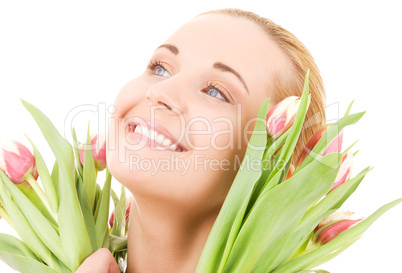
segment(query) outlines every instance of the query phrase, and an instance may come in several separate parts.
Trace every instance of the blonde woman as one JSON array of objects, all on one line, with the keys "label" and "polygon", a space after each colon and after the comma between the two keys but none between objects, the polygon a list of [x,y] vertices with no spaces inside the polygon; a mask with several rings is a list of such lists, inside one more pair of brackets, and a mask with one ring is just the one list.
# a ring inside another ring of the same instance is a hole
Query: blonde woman
[{"label": "blonde woman", "polygon": [[[128,234],[128,273],[166,272],[185,273],[194,272],[207,238],[237,171],[236,164],[243,158],[259,107],[266,98],[272,98],[270,106],[289,96],[300,96],[306,72],[310,68],[310,88],[312,102],[306,118],[307,122],[298,145],[297,154],[301,152],[302,146],[325,121],[325,96],[323,84],[318,70],[310,53],[296,37],[270,20],[246,11],[230,9],[205,12],[182,26],[162,44],[158,45],[144,73],[129,82],[122,88],[115,101],[116,110],[111,119],[107,156],[108,166],[114,178],[126,187],[134,197]],[[108,250],[101,249],[88,258],[76,272],[120,272]],[[162,162],[170,162],[170,167],[162,168]],[[148,166],[161,166],[156,169]]]}]

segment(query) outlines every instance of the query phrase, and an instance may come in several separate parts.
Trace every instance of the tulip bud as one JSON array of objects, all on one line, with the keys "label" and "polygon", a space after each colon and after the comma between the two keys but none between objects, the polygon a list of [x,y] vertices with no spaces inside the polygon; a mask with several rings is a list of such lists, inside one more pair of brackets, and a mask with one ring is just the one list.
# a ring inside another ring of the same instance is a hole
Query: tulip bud
[{"label": "tulip bud", "polygon": [[12,182],[16,184],[20,184],[27,180],[25,177],[27,174],[31,174],[35,180],[38,178],[38,173],[36,168],[35,163],[34,157],[28,148],[27,148],[19,142],[6,139],[0,139],[0,168],[9,178]]},{"label": "tulip bud", "polygon": [[[106,168],[106,140],[104,136],[105,135],[93,135],[91,138],[91,147],[95,164],[96,170],[100,171]],[[85,145],[83,145],[80,154],[80,159],[82,166],[84,163],[84,157]]]},{"label": "tulip bud", "polygon": [[316,238],[315,242],[322,245],[326,244],[332,240],[342,232],[348,229],[352,226],[363,219],[351,220],[350,218],[353,213],[349,212],[335,212],[327,217],[317,226],[316,231]]},{"label": "tulip bud", "polygon": [[292,177],[293,174],[295,170],[295,166],[294,168],[293,164],[290,164],[289,169],[287,175],[285,179],[286,180]]},{"label": "tulip bud", "polygon": [[286,98],[274,106],[269,112],[267,116],[267,128],[268,132],[273,138],[277,138],[281,135],[292,126],[294,120],[298,110],[300,103],[299,97],[295,96],[291,96]]},{"label": "tulip bud", "polygon": [[[126,202],[126,209],[125,220],[125,224],[126,230],[127,230],[129,219],[129,218],[133,196],[131,195],[129,195]],[[114,222],[114,216],[115,212],[114,209],[109,219],[109,224],[110,228],[113,228]]]},{"label": "tulip bud", "polygon": [[337,175],[334,183],[331,189],[332,190],[350,179],[352,173],[353,165],[353,155],[350,153],[348,153],[343,156],[341,165]]},{"label": "tulip bud", "polygon": [[[329,127],[325,126],[317,131],[308,141],[299,157],[296,166],[296,170],[302,164],[304,160],[307,156],[310,153],[321,138],[323,134],[327,129]],[[343,131],[341,131],[331,142],[328,146],[326,150],[324,151],[323,156],[330,153],[341,152],[343,139]]]}]

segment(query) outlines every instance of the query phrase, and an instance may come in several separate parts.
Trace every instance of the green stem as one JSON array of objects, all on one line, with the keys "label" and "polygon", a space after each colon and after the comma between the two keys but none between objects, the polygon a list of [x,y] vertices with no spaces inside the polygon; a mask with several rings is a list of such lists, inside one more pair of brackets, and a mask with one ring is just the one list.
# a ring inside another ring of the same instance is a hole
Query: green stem
[{"label": "green stem", "polygon": [[43,191],[39,185],[36,180],[32,175],[31,173],[27,173],[25,176],[25,178],[31,186],[43,203],[47,209],[49,213],[56,222],[57,224],[58,222],[58,215],[54,212],[53,211]]}]

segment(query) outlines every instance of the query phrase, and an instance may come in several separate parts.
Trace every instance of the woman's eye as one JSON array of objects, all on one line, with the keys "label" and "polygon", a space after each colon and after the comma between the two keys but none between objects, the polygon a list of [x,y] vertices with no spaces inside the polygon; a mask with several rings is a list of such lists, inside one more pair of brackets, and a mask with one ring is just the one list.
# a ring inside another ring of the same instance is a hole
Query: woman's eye
[{"label": "woman's eye", "polygon": [[154,72],[155,76],[156,75],[164,77],[171,77],[171,74],[165,69],[161,66],[157,66]]},{"label": "woman's eye", "polygon": [[228,100],[224,94],[216,88],[214,87],[209,87],[205,93],[213,97],[220,99],[224,101],[228,101]]}]

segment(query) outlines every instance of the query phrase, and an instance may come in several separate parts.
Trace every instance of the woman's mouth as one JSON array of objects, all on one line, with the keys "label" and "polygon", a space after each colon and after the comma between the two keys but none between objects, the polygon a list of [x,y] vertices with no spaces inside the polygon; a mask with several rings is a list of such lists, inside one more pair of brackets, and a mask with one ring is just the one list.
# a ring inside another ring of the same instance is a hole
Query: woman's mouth
[{"label": "woman's mouth", "polygon": [[141,136],[141,140],[144,141],[146,140],[148,145],[156,148],[160,150],[168,150],[178,152],[183,152],[187,151],[182,145],[177,143],[178,142],[167,130],[163,128],[157,129],[158,126],[149,126],[152,124],[147,124],[145,125],[133,123],[128,123],[128,133],[133,133]]}]

